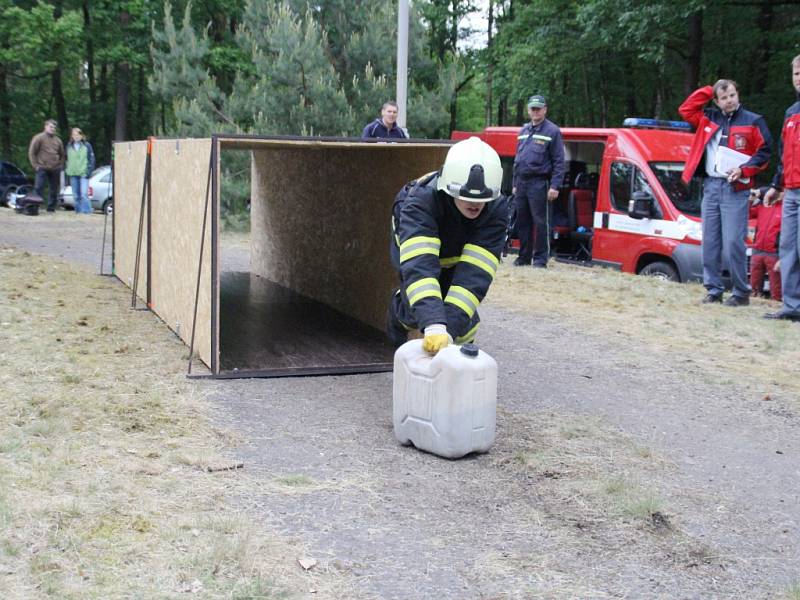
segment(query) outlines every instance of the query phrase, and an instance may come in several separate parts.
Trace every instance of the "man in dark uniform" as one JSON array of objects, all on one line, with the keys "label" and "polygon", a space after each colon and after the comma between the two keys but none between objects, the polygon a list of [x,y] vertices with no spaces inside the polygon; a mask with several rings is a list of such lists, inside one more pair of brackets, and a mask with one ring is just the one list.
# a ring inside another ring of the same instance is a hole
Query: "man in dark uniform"
[{"label": "man in dark uniform", "polygon": [[490,146],[475,136],[451,146],[440,173],[432,173],[406,185],[396,198],[392,216],[393,237],[390,251],[392,263],[399,273],[401,284],[391,299],[387,331],[391,342],[398,346],[405,342],[410,329],[419,329],[424,333],[423,348],[433,355],[454,340],[460,344],[473,341],[479,324],[478,307],[488,289],[499,265],[507,224],[507,200],[500,196],[502,168],[499,156]]},{"label": "man in dark uniform", "polygon": [[[543,95],[532,95],[528,101],[528,111],[531,122],[522,127],[519,133],[513,175],[513,189],[515,196],[517,218],[516,222],[520,241],[519,258],[514,262],[515,266],[530,265],[532,257],[534,267],[546,268],[550,250],[550,203],[557,199],[564,176],[564,147],[559,127],[547,119],[547,102]],[[532,244],[531,226],[535,227],[535,238]]]}]

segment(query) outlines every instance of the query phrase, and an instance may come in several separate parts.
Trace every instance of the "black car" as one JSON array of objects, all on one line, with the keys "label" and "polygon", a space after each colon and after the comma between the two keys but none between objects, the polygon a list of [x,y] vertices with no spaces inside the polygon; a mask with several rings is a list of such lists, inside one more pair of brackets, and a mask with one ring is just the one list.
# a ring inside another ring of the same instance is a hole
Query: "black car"
[{"label": "black car", "polygon": [[0,161],[0,205],[4,207],[8,205],[11,194],[15,193],[18,187],[29,183],[27,176],[21,170],[11,163],[6,161]]}]

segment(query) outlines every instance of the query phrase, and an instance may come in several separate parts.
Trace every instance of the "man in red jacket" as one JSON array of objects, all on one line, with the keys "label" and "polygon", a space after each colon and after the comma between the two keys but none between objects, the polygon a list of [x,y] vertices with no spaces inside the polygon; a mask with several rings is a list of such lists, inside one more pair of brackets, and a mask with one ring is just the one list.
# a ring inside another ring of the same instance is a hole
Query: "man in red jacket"
[{"label": "man in red jacket", "polygon": [[783,203],[781,235],[779,252],[783,295],[783,305],[780,311],[766,314],[764,318],[800,321],[800,221],[798,214],[800,207],[800,54],[791,61],[792,82],[799,99],[786,110],[781,139],[779,143],[779,163],[770,189],[765,196],[765,204],[771,204],[781,189],[785,190]]},{"label": "man in red jacket", "polygon": [[754,296],[761,293],[765,274],[769,280],[771,298],[778,301],[782,300],[778,253],[778,243],[780,234],[782,202],[781,198],[769,205],[761,201],[768,188],[761,189],[755,188],[751,191],[752,205],[749,212],[749,217],[756,220],[755,238],[752,247],[752,252],[750,268],[750,281]]},{"label": "man in red jacket", "polygon": [[[707,292],[703,303],[722,303],[725,286],[722,279],[723,264],[726,264],[731,276],[732,295],[723,303],[728,306],[743,306],[749,304],[750,288],[747,276],[745,239],[747,232],[748,210],[748,190],[755,185],[755,175],[766,169],[770,157],[772,138],[763,117],[743,108],[739,101],[737,84],[733,80],[720,79],[714,85],[696,89],[680,106],[679,111],[683,118],[697,128],[682,177],[687,185],[697,170],[705,176],[701,209],[702,219],[702,239],[703,282]],[[706,103],[713,100],[713,106],[706,107]]]}]

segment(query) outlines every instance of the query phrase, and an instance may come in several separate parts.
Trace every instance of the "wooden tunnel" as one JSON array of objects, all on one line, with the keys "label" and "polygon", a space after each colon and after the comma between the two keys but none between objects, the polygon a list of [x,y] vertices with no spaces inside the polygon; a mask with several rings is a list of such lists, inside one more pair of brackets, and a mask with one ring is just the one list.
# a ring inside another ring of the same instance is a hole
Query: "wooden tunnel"
[{"label": "wooden tunnel", "polygon": [[[113,273],[124,283],[188,345],[216,377],[276,376],[365,372],[391,369],[392,351],[383,334],[389,298],[398,278],[389,261],[390,217],[393,198],[405,182],[440,167],[451,142],[444,141],[364,142],[348,139],[231,136],[216,136],[206,139],[152,139],[114,144]],[[231,272],[220,269],[220,159],[223,149],[250,153],[251,189],[250,271]]]}]

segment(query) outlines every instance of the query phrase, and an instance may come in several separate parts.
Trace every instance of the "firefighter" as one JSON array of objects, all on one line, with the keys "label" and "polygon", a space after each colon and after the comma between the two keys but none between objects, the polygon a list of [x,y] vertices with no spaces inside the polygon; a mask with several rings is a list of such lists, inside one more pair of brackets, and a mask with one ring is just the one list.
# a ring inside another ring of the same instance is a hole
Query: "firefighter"
[{"label": "firefighter", "polygon": [[765,314],[765,318],[800,322],[800,132],[800,74],[800,54],[791,61],[792,83],[797,95],[797,101],[786,109],[779,146],[779,163],[770,189],[766,194],[764,200],[766,205],[772,205],[780,195],[780,189],[785,191],[783,203],[779,253],[783,298],[783,306],[779,311]]},{"label": "firefighter", "polygon": [[[720,79],[712,86],[701,87],[688,96],[679,108],[679,112],[696,130],[682,175],[682,181],[688,186],[695,172],[704,176],[701,211],[702,219],[702,241],[703,283],[707,293],[702,302],[706,304],[720,303],[730,307],[748,306],[751,290],[747,276],[746,238],[749,207],[749,190],[755,186],[755,176],[767,168],[771,153],[772,138],[763,117],[744,108],[740,102],[737,83],[728,79]],[[723,171],[720,160],[721,146],[745,154],[740,165]],[[721,273],[726,262],[730,274],[732,289],[731,296],[723,302],[724,283]]]},{"label": "firefighter", "polygon": [[419,329],[424,333],[423,348],[433,355],[453,341],[460,344],[473,341],[479,324],[478,307],[485,295],[499,265],[507,224],[506,198],[500,195],[502,168],[498,153],[476,136],[451,146],[440,172],[430,174],[406,185],[397,196],[393,207],[391,253],[392,264],[398,270],[401,284],[391,299],[387,329],[390,340],[396,347],[405,342],[410,329]]},{"label": "firefighter", "polygon": [[[559,127],[547,119],[547,102],[544,96],[536,94],[530,97],[527,104],[530,122],[523,126],[519,133],[513,173],[513,189],[517,214],[516,222],[520,243],[519,255],[514,266],[529,266],[533,258],[533,267],[546,268],[550,253],[550,247],[552,203],[558,198],[560,188],[563,182],[565,169],[563,141]],[[536,234],[532,240],[532,227]]]}]

